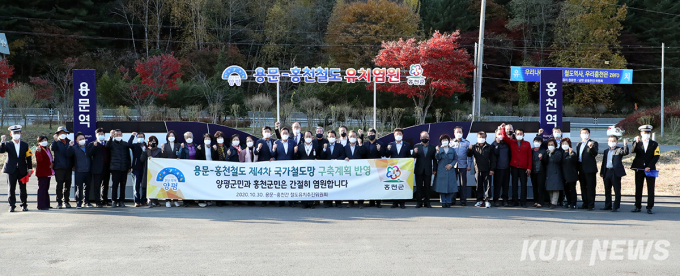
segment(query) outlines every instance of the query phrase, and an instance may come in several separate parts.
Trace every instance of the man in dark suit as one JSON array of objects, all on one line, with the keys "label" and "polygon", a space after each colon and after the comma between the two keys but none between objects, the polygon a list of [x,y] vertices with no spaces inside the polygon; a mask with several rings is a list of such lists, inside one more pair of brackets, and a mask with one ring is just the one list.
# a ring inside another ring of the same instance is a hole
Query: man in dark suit
[{"label": "man in dark suit", "polygon": [[596,157],[598,153],[598,142],[590,139],[590,130],[587,128],[582,128],[580,136],[582,141],[577,144],[576,151],[578,156],[579,174],[579,181],[581,188],[581,195],[583,204],[579,209],[586,209],[590,211],[594,210],[595,206],[596,176],[598,171],[597,166]]},{"label": "man in dark suit", "polygon": [[135,177],[135,181],[134,198],[135,207],[139,207],[146,203],[146,195],[141,193],[144,192],[142,188],[142,181],[146,181],[146,179],[143,179],[144,173],[146,169],[144,160],[140,160],[141,154],[145,151],[147,146],[145,142],[145,134],[133,132],[131,136],[128,141],[129,146],[130,145],[132,153],[132,172]]},{"label": "man in dark suit", "polygon": [[3,173],[7,174],[8,186],[8,194],[9,212],[14,212],[16,208],[16,187],[18,181],[20,192],[20,196],[22,211],[28,211],[27,206],[27,198],[26,183],[23,183],[20,179],[32,172],[32,154],[27,143],[20,140],[22,125],[15,125],[8,128],[13,139],[9,142],[6,142],[6,135],[1,135],[0,153],[7,153],[7,155],[3,169]]},{"label": "man in dark suit", "polygon": [[112,202],[112,208],[119,207],[125,207],[124,201],[125,199],[125,189],[127,181],[127,174],[131,171],[130,146],[127,142],[123,141],[122,132],[118,129],[115,130],[111,130],[109,139],[106,143],[106,146],[110,153],[111,158],[109,167],[112,178],[112,192],[111,196]]},{"label": "man in dark suit", "polygon": [[[294,141],[296,145],[300,145],[303,141],[304,137],[304,135],[301,130],[301,126],[299,122],[294,122],[291,127],[292,127],[292,133],[289,132],[290,139]],[[275,125],[275,131],[276,137],[277,139],[281,139],[280,126],[280,122],[276,122]]]},{"label": "man in dark suit", "polygon": [[[376,129],[370,129],[368,133],[368,142],[364,142],[365,152],[365,159],[381,159],[384,155],[386,148],[382,143],[377,140],[376,133]],[[369,207],[376,206],[377,208],[381,208],[381,200],[369,200]]]},{"label": "man in dark suit", "polygon": [[421,143],[416,144],[413,149],[412,157],[415,158],[415,172],[417,208],[423,207],[423,201],[426,208],[432,208],[429,196],[431,184],[432,176],[436,175],[437,165],[437,160],[435,159],[436,147],[429,143],[429,134],[424,130],[420,135]]},{"label": "man in dark suit", "polygon": [[[411,145],[407,142],[403,141],[403,130],[400,128],[396,128],[393,132],[394,138],[395,136],[395,141],[390,143],[387,147],[385,154],[387,158],[411,158]],[[391,208],[395,208],[400,207],[401,209],[405,209],[405,200],[394,200]]]},{"label": "man in dark suit", "polygon": [[636,137],[632,147],[635,157],[630,168],[635,170],[635,183],[636,187],[635,198],[635,209],[631,212],[641,212],[641,207],[642,195],[645,179],[647,182],[647,187],[648,197],[646,210],[648,214],[653,214],[652,210],[654,202],[655,177],[649,177],[644,173],[652,170],[656,170],[656,164],[660,156],[660,151],[658,145],[658,143],[650,139],[652,127],[651,125],[644,125],[639,127],[641,138],[640,136]]},{"label": "man in dark suit", "polygon": [[[316,146],[317,140],[313,138],[312,132],[307,130],[304,134],[303,142],[298,146],[298,150],[295,157],[296,160],[316,160],[318,155],[321,155],[316,151],[317,145]],[[306,209],[310,208],[314,210],[314,201],[303,201],[303,208]]]},{"label": "man in dark suit", "polygon": [[54,136],[54,140],[52,143],[50,148],[53,155],[53,168],[55,172],[56,190],[57,209],[66,208],[71,208],[69,201],[71,182],[72,184],[72,171],[73,165],[71,159],[67,157],[67,150],[70,144],[71,140],[67,138],[67,134],[69,133],[66,128],[62,126],[57,129]]},{"label": "man in dark suit", "polygon": [[[626,175],[624,165],[623,167],[622,160],[623,156],[630,154],[627,145],[627,139],[624,139],[624,147],[617,147],[618,140],[618,136],[611,135],[608,139],[608,148],[604,150],[602,165],[601,163],[600,175],[603,179],[605,190],[605,207],[600,210],[610,210],[613,212],[617,212],[620,207],[621,195],[621,178]],[[615,200],[612,207],[611,192],[613,187],[615,194]]]},{"label": "man in dark suit", "polygon": [[[348,141],[344,148],[345,154],[345,160],[347,161],[357,159],[363,159],[364,155],[364,147],[361,140],[357,138],[358,135],[356,131],[353,130],[349,132]],[[359,200],[358,202],[360,210],[364,208],[364,200]],[[348,208],[354,207],[354,201],[349,199],[348,204],[349,202]]]},{"label": "man in dark suit", "polygon": [[328,143],[327,139],[323,137],[324,135],[324,128],[320,126],[316,126],[315,137],[315,147],[316,151],[318,154],[317,159],[321,159],[322,158],[323,146]]},{"label": "man in dark suit", "polygon": [[265,125],[262,129],[263,138],[259,139],[256,143],[256,148],[253,154],[258,155],[258,162],[270,161],[274,161],[273,151],[273,147],[276,140],[271,138],[271,128]]},{"label": "man in dark suit", "polygon": [[96,131],[96,140],[92,142],[88,145],[88,151],[91,151],[91,167],[90,171],[92,176],[91,183],[92,187],[97,190],[99,195],[95,203],[98,208],[100,208],[105,205],[110,204],[108,200],[108,194],[110,174],[109,170],[110,162],[109,152],[108,151],[105,144],[105,132],[103,128],[98,128]]},{"label": "man in dark suit", "polygon": [[86,140],[84,134],[78,131],[74,138],[76,144],[69,147],[66,155],[74,160],[75,184],[75,197],[77,205],[75,209],[80,209],[84,206],[91,208],[92,206],[89,200],[89,192],[91,180],[90,170],[91,164],[91,157],[86,147]]},{"label": "man in dark suit", "polygon": [[[273,147],[273,156],[275,160],[281,161],[290,160],[294,160],[296,152],[298,151],[298,147],[295,143],[289,136],[289,129],[285,126],[281,131],[281,140],[276,141]],[[296,202],[290,201],[288,203],[289,207],[294,207],[295,203]],[[285,201],[279,201],[279,207],[283,207],[285,205]]]},{"label": "man in dark suit", "polygon": [[[340,144],[336,142],[337,133],[333,130],[329,130],[327,133],[327,137],[328,143],[323,145],[323,148],[321,154],[321,159],[330,160],[345,160],[345,152],[344,147]],[[333,201],[324,201],[325,208],[332,207]],[[336,207],[341,208],[342,206],[342,200],[335,200]]]}]

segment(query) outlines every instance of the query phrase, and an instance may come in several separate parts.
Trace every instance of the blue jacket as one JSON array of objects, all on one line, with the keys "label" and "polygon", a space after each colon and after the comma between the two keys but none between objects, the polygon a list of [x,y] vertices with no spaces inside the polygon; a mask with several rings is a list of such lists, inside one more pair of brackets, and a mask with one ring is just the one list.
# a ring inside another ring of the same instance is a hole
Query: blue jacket
[{"label": "blue jacket", "polygon": [[392,142],[387,146],[391,148],[390,149],[385,151],[385,156],[389,158],[407,158],[411,157],[411,153],[410,150],[412,150],[411,146],[408,142],[402,141],[403,144],[400,151],[398,153],[397,150],[396,142]]},{"label": "blue jacket", "polygon": [[473,166],[473,158],[467,156],[467,151],[471,143],[465,139],[461,138],[461,141],[459,142],[454,139],[450,144],[450,147],[455,150],[457,154],[458,162],[455,168],[465,168]]},{"label": "blue jacket", "polygon": [[344,147],[339,143],[334,143],[333,149],[331,152],[331,147],[330,142],[327,147],[323,152],[322,158],[328,160],[344,160],[345,158],[345,154]]},{"label": "blue jacket", "polygon": [[91,151],[81,149],[79,145],[75,144],[77,145],[70,146],[67,151],[67,155],[69,158],[73,158],[75,162],[74,166],[75,172],[89,172],[91,163]]},{"label": "blue jacket", "polygon": [[73,165],[72,160],[67,155],[67,151],[69,147],[70,141],[67,137],[65,145],[61,140],[52,142],[50,149],[51,149],[54,161],[53,162],[53,169],[72,169]]},{"label": "blue jacket", "polygon": [[[258,155],[258,162],[260,162],[269,161],[270,159],[275,157],[273,152],[272,153],[267,145],[267,141],[264,139],[259,139],[254,146],[255,149],[254,152],[255,155]],[[275,139],[270,138],[271,144],[272,142],[272,148],[275,143],[277,143]],[[260,150],[257,149],[261,143],[263,145],[262,146]]]},{"label": "blue jacket", "polygon": [[[179,152],[179,159],[189,159],[189,151],[187,147],[188,143],[185,143],[185,147],[184,148],[180,147]],[[199,145],[195,143],[191,143],[196,150],[197,153],[199,149],[195,148]],[[196,159],[196,156],[194,156],[194,159]]]},{"label": "blue jacket", "polygon": [[[274,158],[277,160],[294,160],[295,158],[294,148],[296,145],[295,141],[291,139],[287,140],[288,148],[287,154],[284,148],[283,141],[281,140],[277,140],[276,143],[277,148],[274,154]],[[263,148],[266,146],[264,144]]]}]

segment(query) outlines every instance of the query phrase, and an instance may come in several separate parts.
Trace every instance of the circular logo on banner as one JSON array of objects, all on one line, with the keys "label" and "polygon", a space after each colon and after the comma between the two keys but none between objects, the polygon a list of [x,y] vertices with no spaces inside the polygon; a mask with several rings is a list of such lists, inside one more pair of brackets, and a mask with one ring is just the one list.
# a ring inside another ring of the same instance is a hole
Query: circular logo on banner
[{"label": "circular logo on banner", "polygon": [[156,176],[156,181],[162,183],[164,190],[168,191],[169,190],[178,191],[178,183],[182,182],[182,184],[186,180],[182,172],[178,169],[171,167],[162,169]]},{"label": "circular logo on banner", "polygon": [[241,67],[240,66],[232,65],[227,68],[223,71],[222,78],[224,80],[228,80],[230,86],[241,86],[241,80],[243,80],[247,79],[247,74],[245,70]]},{"label": "circular logo on banner", "polygon": [[390,178],[390,179],[394,180],[398,179],[401,175],[401,171],[398,166],[394,165],[394,166],[387,167],[386,177]]}]

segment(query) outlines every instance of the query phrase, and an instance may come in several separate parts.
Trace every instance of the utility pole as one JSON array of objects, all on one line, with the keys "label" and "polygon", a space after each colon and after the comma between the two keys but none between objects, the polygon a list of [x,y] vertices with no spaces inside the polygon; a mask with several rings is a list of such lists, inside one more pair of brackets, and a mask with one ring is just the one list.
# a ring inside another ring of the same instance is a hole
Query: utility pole
[{"label": "utility pole", "polygon": [[664,135],[664,84],[664,71],[665,51],[665,43],[662,43],[662,49],[661,70],[661,109],[660,113],[661,125],[661,129],[660,133],[662,138]]},{"label": "utility pole", "polygon": [[486,4],[486,0],[481,0],[480,19],[480,25],[477,58],[476,66],[477,66],[476,72],[475,99],[474,101],[475,103],[474,117],[479,118],[481,117],[481,99],[482,77],[483,58],[484,38],[485,14]]},{"label": "utility pole", "polygon": [[471,113],[472,117],[473,115],[473,120],[474,120],[476,113],[477,99],[476,94],[477,72],[477,67],[476,69],[477,63],[478,48],[478,44],[479,43],[475,42],[474,55],[474,59],[473,63],[475,67],[474,71],[473,72],[473,83],[472,87],[473,97]]}]

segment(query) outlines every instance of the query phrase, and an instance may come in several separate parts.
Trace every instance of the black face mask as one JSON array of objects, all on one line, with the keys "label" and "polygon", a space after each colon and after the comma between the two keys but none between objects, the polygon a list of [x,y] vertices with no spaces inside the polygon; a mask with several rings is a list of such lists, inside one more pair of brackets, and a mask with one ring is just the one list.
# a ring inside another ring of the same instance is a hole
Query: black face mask
[{"label": "black face mask", "polygon": [[347,136],[347,134],[345,133],[341,133],[341,137],[343,137],[343,138]]},{"label": "black face mask", "polygon": [[429,139],[425,138],[426,139],[421,139],[421,142],[425,144],[429,142]]},{"label": "black face mask", "polygon": [[370,135],[369,134],[368,139],[372,141],[375,140],[376,136],[377,135]]},{"label": "black face mask", "polygon": [[316,137],[319,139],[323,138],[323,134],[316,134]]},{"label": "black face mask", "polygon": [[155,148],[157,144],[155,143],[149,143],[149,146],[153,148]]}]

